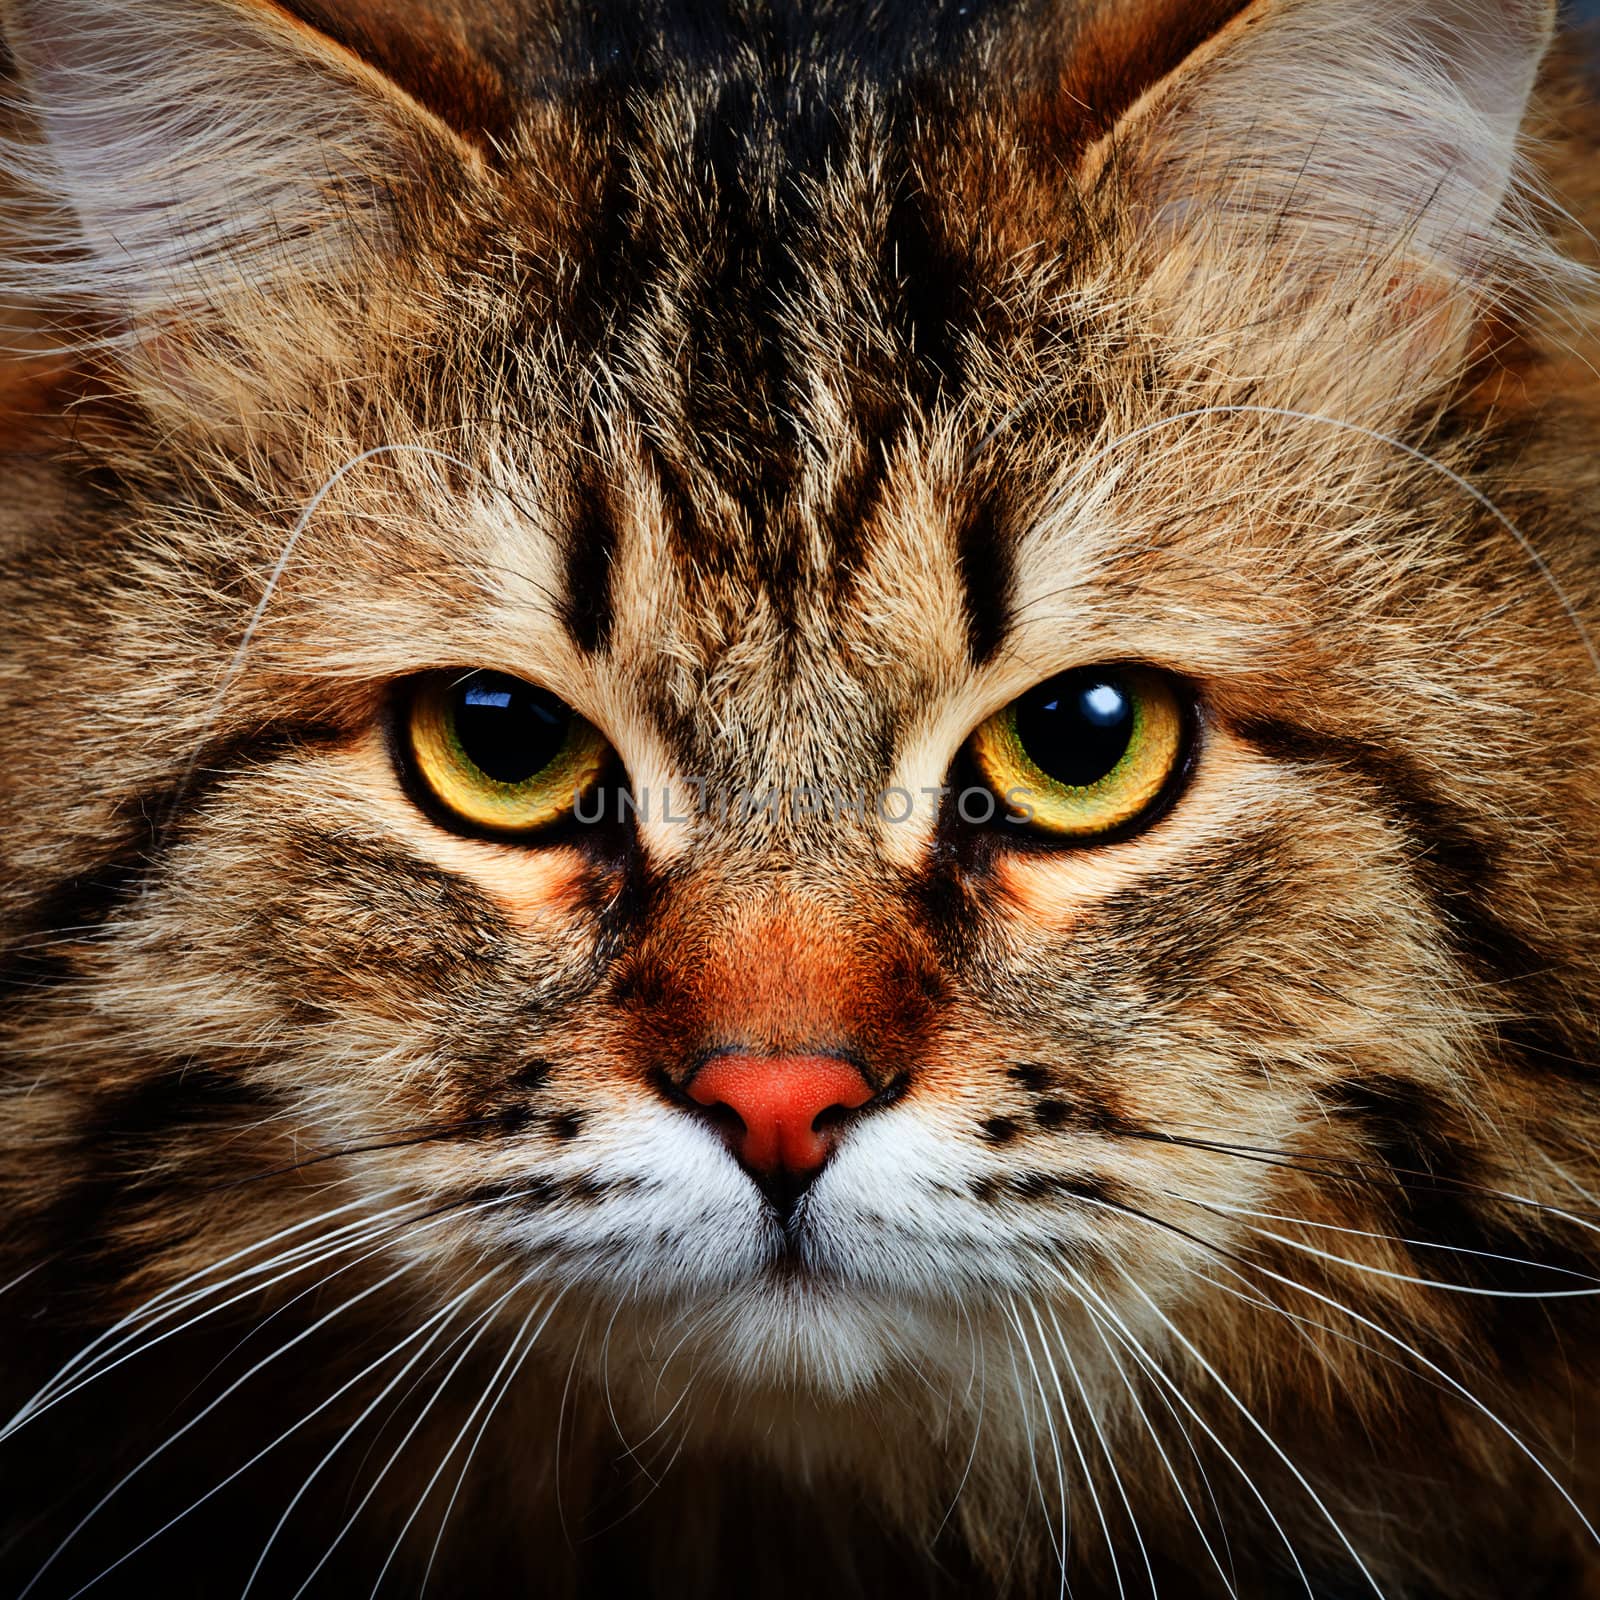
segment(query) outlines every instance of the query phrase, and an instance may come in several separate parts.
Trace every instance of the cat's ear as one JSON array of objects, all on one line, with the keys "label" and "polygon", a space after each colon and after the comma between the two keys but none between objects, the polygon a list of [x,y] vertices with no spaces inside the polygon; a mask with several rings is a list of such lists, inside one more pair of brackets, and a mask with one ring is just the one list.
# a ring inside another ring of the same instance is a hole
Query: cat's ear
[{"label": "cat's ear", "polygon": [[1252,0],[1139,96],[1085,157],[1085,178],[1117,181],[1150,256],[1194,281],[1214,274],[1216,296],[1238,319],[1257,298],[1263,311],[1283,310],[1327,284],[1431,310],[1418,354],[1444,354],[1460,341],[1467,314],[1448,300],[1495,299],[1547,256],[1520,188],[1519,133],[1553,26],[1554,0]]},{"label": "cat's ear", "polygon": [[0,143],[0,190],[21,244],[4,271],[11,294],[56,307],[87,311],[144,336],[152,324],[203,323],[233,304],[270,305],[276,291],[348,279],[381,256],[407,192],[448,190],[452,172],[479,159],[470,145],[381,72],[267,0],[0,0],[4,42],[19,68],[21,133]]}]

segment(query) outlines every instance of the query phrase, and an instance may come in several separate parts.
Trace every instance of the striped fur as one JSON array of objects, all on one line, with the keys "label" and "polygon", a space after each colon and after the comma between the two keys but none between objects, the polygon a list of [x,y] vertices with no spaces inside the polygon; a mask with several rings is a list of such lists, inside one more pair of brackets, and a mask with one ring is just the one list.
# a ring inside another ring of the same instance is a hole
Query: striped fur
[{"label": "striped fur", "polygon": [[[6,379],[0,828],[5,1057],[0,1135],[0,1504],[6,1593],[216,1593],[324,1594],[424,1583],[447,1595],[998,1594],[1097,1594],[1579,1596],[1600,1582],[1594,1371],[1600,967],[1599,347],[1585,219],[1600,217],[1600,143],[1584,85],[1541,0],[1108,0],[1104,3],[554,7],[523,0],[0,0],[13,69],[0,135],[0,280],[17,351]],[[1184,792],[1148,831],[1090,850],[1016,846],[929,805],[977,723],[1053,673],[1100,661],[1156,663],[1194,687],[1202,723]],[[484,666],[543,683],[604,730],[650,814],[531,848],[452,833],[408,794],[393,759],[395,686],[422,670]],[[802,1050],[819,1039],[854,1050],[885,1102],[853,1127],[786,1234],[681,1091],[695,1060],[722,1045]],[[707,796],[919,795],[910,819]]]}]

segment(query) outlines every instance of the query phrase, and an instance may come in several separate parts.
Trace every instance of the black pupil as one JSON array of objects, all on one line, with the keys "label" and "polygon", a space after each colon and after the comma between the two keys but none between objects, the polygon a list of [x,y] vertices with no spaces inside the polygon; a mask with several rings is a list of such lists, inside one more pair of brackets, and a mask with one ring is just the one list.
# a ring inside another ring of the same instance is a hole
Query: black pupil
[{"label": "black pupil", "polygon": [[454,686],[450,694],[455,733],[467,758],[488,777],[503,784],[519,784],[535,776],[555,761],[568,739],[573,714],[562,702],[548,692],[510,676],[477,672]]},{"label": "black pupil", "polygon": [[1105,778],[1127,753],[1135,722],[1135,699],[1125,679],[1102,671],[1067,674],[1051,680],[1026,694],[1017,705],[1014,722],[1021,746],[1030,759],[1053,780],[1072,787],[1087,787]]}]

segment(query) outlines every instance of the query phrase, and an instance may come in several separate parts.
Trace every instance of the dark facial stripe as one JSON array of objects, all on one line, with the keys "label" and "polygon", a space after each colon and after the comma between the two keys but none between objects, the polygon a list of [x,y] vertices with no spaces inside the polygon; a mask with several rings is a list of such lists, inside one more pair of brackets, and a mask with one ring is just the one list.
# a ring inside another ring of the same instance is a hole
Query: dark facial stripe
[{"label": "dark facial stripe", "polygon": [[616,522],[604,485],[589,472],[579,472],[574,483],[571,514],[564,541],[565,592],[562,604],[563,619],[578,646],[590,655],[605,648],[609,642],[614,622],[612,600],[612,567],[616,545]]},{"label": "dark facial stripe", "polygon": [[1549,985],[1562,966],[1558,953],[1544,950],[1498,915],[1496,854],[1499,842],[1478,823],[1445,800],[1405,752],[1274,721],[1253,721],[1236,730],[1264,753],[1279,761],[1342,767],[1359,775],[1393,823],[1418,846],[1413,865],[1419,883],[1458,954],[1474,972],[1504,985],[1505,998],[1517,1006],[1521,1016],[1498,1027],[1502,1045],[1534,1070],[1590,1075],[1592,1065],[1554,1020],[1568,1009],[1550,998]]},{"label": "dark facial stripe", "polygon": [[[170,1219],[195,1214],[172,1204],[179,1182],[168,1165],[152,1158],[157,1146],[167,1155],[177,1148],[174,1135],[195,1130],[236,1127],[270,1114],[275,1104],[262,1088],[222,1069],[189,1061],[153,1070],[142,1082],[93,1101],[73,1127],[75,1148],[62,1167],[74,1178],[45,1216],[37,1236],[69,1247],[51,1261],[41,1285],[48,1281],[50,1298],[93,1319],[116,1301],[110,1287],[135,1275],[145,1260],[180,1244],[182,1232]],[[138,1235],[143,1243],[130,1243],[130,1231],[115,1224],[127,1218],[131,1190],[157,1196],[164,1220],[163,1228]],[[207,1137],[191,1143],[195,1171],[204,1181],[218,1145]]]},{"label": "dark facial stripe", "polygon": [[43,891],[12,926],[9,951],[0,964],[0,1006],[66,981],[72,972],[71,960],[54,949],[58,938],[77,941],[96,937],[118,905],[128,900],[159,866],[160,860],[182,834],[186,823],[216,788],[243,765],[262,765],[292,750],[336,741],[343,735],[322,724],[281,725],[266,735],[222,741],[200,753],[188,778],[129,798],[116,805],[117,844],[95,864],[61,878]]},{"label": "dark facial stripe", "polygon": [[[1358,1127],[1365,1143],[1393,1176],[1392,1183],[1365,1191],[1384,1200],[1400,1235],[1438,1247],[1412,1250],[1415,1273],[1488,1290],[1488,1295],[1456,1305],[1457,1314],[1476,1318],[1481,1334],[1473,1348],[1493,1353],[1507,1370],[1547,1358],[1548,1308],[1536,1299],[1499,1298],[1580,1287],[1592,1282],[1596,1265],[1590,1242],[1579,1223],[1566,1224],[1552,1214],[1519,1213],[1514,1223],[1505,1217],[1507,1208],[1481,1189],[1478,1165],[1467,1141],[1452,1128],[1447,1112],[1414,1082],[1373,1075],[1345,1079],[1323,1097],[1330,1115]],[[1577,1341],[1592,1337],[1598,1309],[1592,1300],[1563,1301],[1562,1320]]]},{"label": "dark facial stripe", "polygon": [[956,560],[963,591],[967,625],[969,655],[975,665],[983,665],[996,655],[1011,625],[1014,557],[1002,511],[993,493],[979,492],[965,508],[956,532]]}]

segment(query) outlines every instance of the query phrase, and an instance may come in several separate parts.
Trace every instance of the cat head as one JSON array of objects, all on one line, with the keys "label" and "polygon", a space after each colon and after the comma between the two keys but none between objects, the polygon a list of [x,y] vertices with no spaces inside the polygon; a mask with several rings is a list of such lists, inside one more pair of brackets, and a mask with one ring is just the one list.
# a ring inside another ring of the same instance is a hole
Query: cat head
[{"label": "cat head", "polygon": [[[1418,1279],[1511,1249],[1537,1219],[1484,1195],[1546,1193],[1568,1137],[1582,1137],[1583,959],[1595,942],[1592,675],[1569,553],[1592,482],[1575,489],[1542,452],[1561,343],[1547,307],[1575,282],[1521,163],[1519,133],[1551,24],[1542,0],[1332,0],[950,19],[900,53],[829,14],[807,31],[755,12],[716,35],[667,19],[397,18],[393,28],[236,0],[5,0],[18,74],[10,283],[89,353],[88,475],[62,473],[55,521],[18,541],[5,817],[27,1130],[63,1157],[4,1180],[35,1244],[87,1190],[124,1307],[241,1253],[341,1238],[444,1292],[470,1268],[515,1328],[533,1303],[590,1370],[605,1326],[621,1405],[688,1391],[704,1426],[905,1393],[910,1372],[965,1382],[982,1338],[1026,1374],[1040,1346],[1076,1351],[1092,1404],[1117,1407],[1145,1362],[1205,1363],[1243,1392],[1286,1388],[1325,1427],[1418,1397],[1361,1344],[1466,1338],[1470,1308]],[[1307,1339],[1341,1384],[1302,1381]],[[1002,1437],[1031,1429],[1026,1381]]]}]

